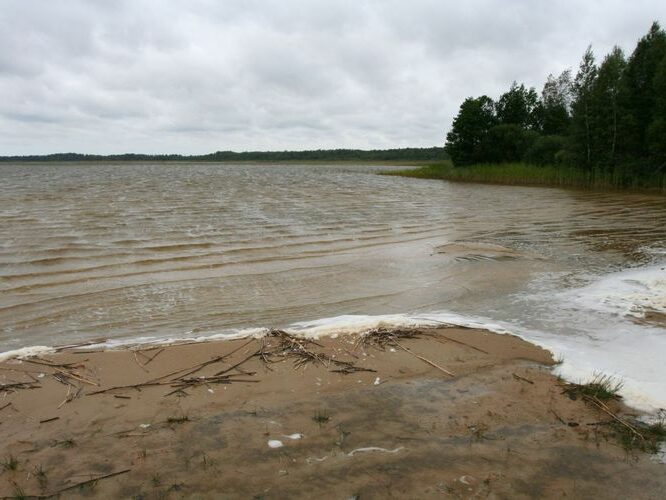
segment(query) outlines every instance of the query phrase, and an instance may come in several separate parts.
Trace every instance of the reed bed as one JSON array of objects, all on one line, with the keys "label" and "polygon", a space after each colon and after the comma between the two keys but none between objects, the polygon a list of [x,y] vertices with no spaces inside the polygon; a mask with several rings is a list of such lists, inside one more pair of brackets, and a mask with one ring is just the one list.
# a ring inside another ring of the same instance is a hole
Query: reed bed
[{"label": "reed bed", "polygon": [[598,169],[588,170],[564,166],[541,166],[524,163],[480,164],[467,167],[454,167],[450,161],[444,161],[413,169],[388,172],[384,174],[389,175],[429,179],[440,179],[457,182],[470,182],[515,185],[547,186],[556,187],[570,187],[590,189],[633,190],[645,190],[666,193],[666,174],[655,174],[651,176],[636,176],[623,169],[605,170]]}]

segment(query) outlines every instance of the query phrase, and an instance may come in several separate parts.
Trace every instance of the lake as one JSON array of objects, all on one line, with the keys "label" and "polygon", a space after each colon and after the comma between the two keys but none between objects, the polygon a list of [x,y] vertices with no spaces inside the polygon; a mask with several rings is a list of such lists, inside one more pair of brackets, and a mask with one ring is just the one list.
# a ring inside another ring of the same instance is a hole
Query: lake
[{"label": "lake", "polygon": [[513,332],[553,350],[565,360],[560,369],[564,376],[583,379],[598,371],[624,379],[624,393],[634,405],[648,408],[666,405],[666,197],[656,195],[454,183],[376,175],[393,167],[350,165],[282,165],[77,163],[73,164],[0,164],[0,352],[36,345],[57,345],[101,338],[117,343],[231,335],[254,328],[287,327],[317,333],[351,331],[379,325],[425,324],[443,321]]}]

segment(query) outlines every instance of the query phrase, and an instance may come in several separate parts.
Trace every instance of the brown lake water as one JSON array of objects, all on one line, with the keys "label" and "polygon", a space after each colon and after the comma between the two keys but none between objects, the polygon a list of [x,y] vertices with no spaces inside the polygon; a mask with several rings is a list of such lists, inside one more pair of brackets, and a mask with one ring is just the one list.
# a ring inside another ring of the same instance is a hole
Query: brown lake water
[{"label": "brown lake water", "polygon": [[319,332],[360,329],[374,325],[445,321],[482,325],[514,332],[545,345],[565,357],[564,374],[583,377],[598,370],[624,377],[627,395],[638,405],[666,405],[666,356],[666,196],[591,192],[543,188],[462,184],[375,175],[391,167],[341,165],[279,165],[78,163],[74,164],[0,164],[0,352],[31,346],[62,344],[96,338],[147,341],[232,334],[240,330],[265,327],[290,327]]}]

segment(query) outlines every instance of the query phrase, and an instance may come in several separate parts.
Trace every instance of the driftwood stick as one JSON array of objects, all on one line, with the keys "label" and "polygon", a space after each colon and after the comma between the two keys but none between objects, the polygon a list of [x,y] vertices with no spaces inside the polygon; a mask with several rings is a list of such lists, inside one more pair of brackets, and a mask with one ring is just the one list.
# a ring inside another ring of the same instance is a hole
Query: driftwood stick
[{"label": "driftwood stick", "polygon": [[[151,357],[149,359],[144,365],[145,366],[149,364],[160,354],[166,349],[164,348],[160,348],[162,349],[159,349],[157,353],[156,353]],[[144,355],[145,357],[145,354]]]},{"label": "driftwood stick", "polygon": [[415,353],[403,346],[401,344],[394,340],[395,345],[396,345],[407,352],[426,363],[438,369],[444,373],[452,377],[456,376],[451,372],[431,361]]},{"label": "driftwood stick", "polygon": [[81,362],[63,363],[54,363],[48,360],[33,358],[27,358],[22,360],[25,362],[56,368],[70,369],[73,367],[81,366]]},{"label": "driftwood stick", "polygon": [[261,350],[260,350],[253,353],[234,365],[226,369],[219,372],[215,373],[215,376],[218,376],[223,375],[236,368],[240,366],[254,357],[259,355],[261,354]]},{"label": "driftwood stick", "polygon": [[91,339],[91,340],[79,343],[64,345],[55,347],[55,351],[58,352],[69,349],[75,349],[81,347],[98,344],[101,343],[106,342],[107,339],[103,338],[99,338],[95,339]]},{"label": "driftwood stick", "polygon": [[147,382],[122,386],[116,386],[91,392],[86,395],[94,395],[106,393],[114,390],[129,389],[139,389],[143,387],[152,386],[169,385],[171,382],[152,382]]},{"label": "driftwood stick", "polygon": [[149,370],[145,368],[145,366],[139,362],[138,358],[137,353],[136,351],[132,351],[135,362],[145,373],[149,373]]},{"label": "driftwood stick", "polygon": [[124,474],[131,471],[133,469],[125,469],[123,470],[104,475],[91,479],[74,484],[56,491],[50,494],[49,497],[55,497],[67,491],[89,484],[94,483],[100,480],[109,478]]},{"label": "driftwood stick", "polygon": [[618,416],[614,413],[602,402],[598,398],[585,395],[583,395],[583,398],[591,402],[601,410],[622,425],[628,429],[634,434],[641,439],[644,440],[645,438],[636,428]]},{"label": "driftwood stick", "polygon": [[183,368],[159,377],[150,381],[150,382],[154,382],[162,380],[173,376],[184,377],[200,370],[206,366],[219,362],[232,355],[241,349],[248,345],[256,339],[250,339],[250,340],[237,348],[228,353],[223,355],[217,356],[209,360],[190,367]]},{"label": "driftwood stick", "polygon": [[568,424],[552,409],[549,410],[561,424],[566,425]]},{"label": "driftwood stick", "polygon": [[12,402],[10,402],[4,405],[5,406],[0,407],[0,411],[1,411],[8,407],[12,405]]},{"label": "driftwood stick", "polygon": [[465,346],[477,351],[485,354],[489,354],[488,352],[482,349],[472,345],[439,333],[435,334],[433,333],[431,336],[432,338],[441,343],[443,343],[443,342],[437,338],[442,337],[449,341]]},{"label": "driftwood stick", "polygon": [[526,382],[532,385],[535,383],[533,381],[519,375],[515,373],[512,373],[513,377],[518,380]]},{"label": "driftwood stick", "polygon": [[32,389],[40,387],[40,385],[33,382],[18,382],[20,383],[0,384],[0,391],[12,390],[17,389]]},{"label": "driftwood stick", "polygon": [[69,370],[65,371],[56,368],[55,371],[63,376],[75,379],[86,384],[95,386],[99,387],[99,384],[95,382],[85,378],[82,376],[74,372]]}]

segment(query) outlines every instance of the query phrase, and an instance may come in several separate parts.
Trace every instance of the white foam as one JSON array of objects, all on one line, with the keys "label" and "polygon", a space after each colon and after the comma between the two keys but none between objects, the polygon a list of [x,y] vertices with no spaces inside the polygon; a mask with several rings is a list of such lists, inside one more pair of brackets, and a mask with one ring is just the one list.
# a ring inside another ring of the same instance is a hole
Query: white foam
[{"label": "white foam", "polygon": [[644,319],[647,313],[652,312],[666,314],[666,265],[656,265],[637,269],[632,269],[610,274],[587,286],[569,293],[569,299],[588,309],[602,311],[621,316],[629,316]]},{"label": "white foam", "polygon": [[378,328],[407,328],[434,327],[444,325],[459,326],[483,329],[497,333],[509,333],[506,327],[487,318],[464,316],[448,312],[436,312],[425,314],[361,315],[345,315],[320,319],[314,321],[294,323],[285,329],[288,333],[314,339],[337,334],[360,334]]},{"label": "white foam", "polygon": [[20,359],[53,353],[56,350],[52,347],[44,346],[31,346],[5,352],[0,353],[0,362],[15,358]]}]

